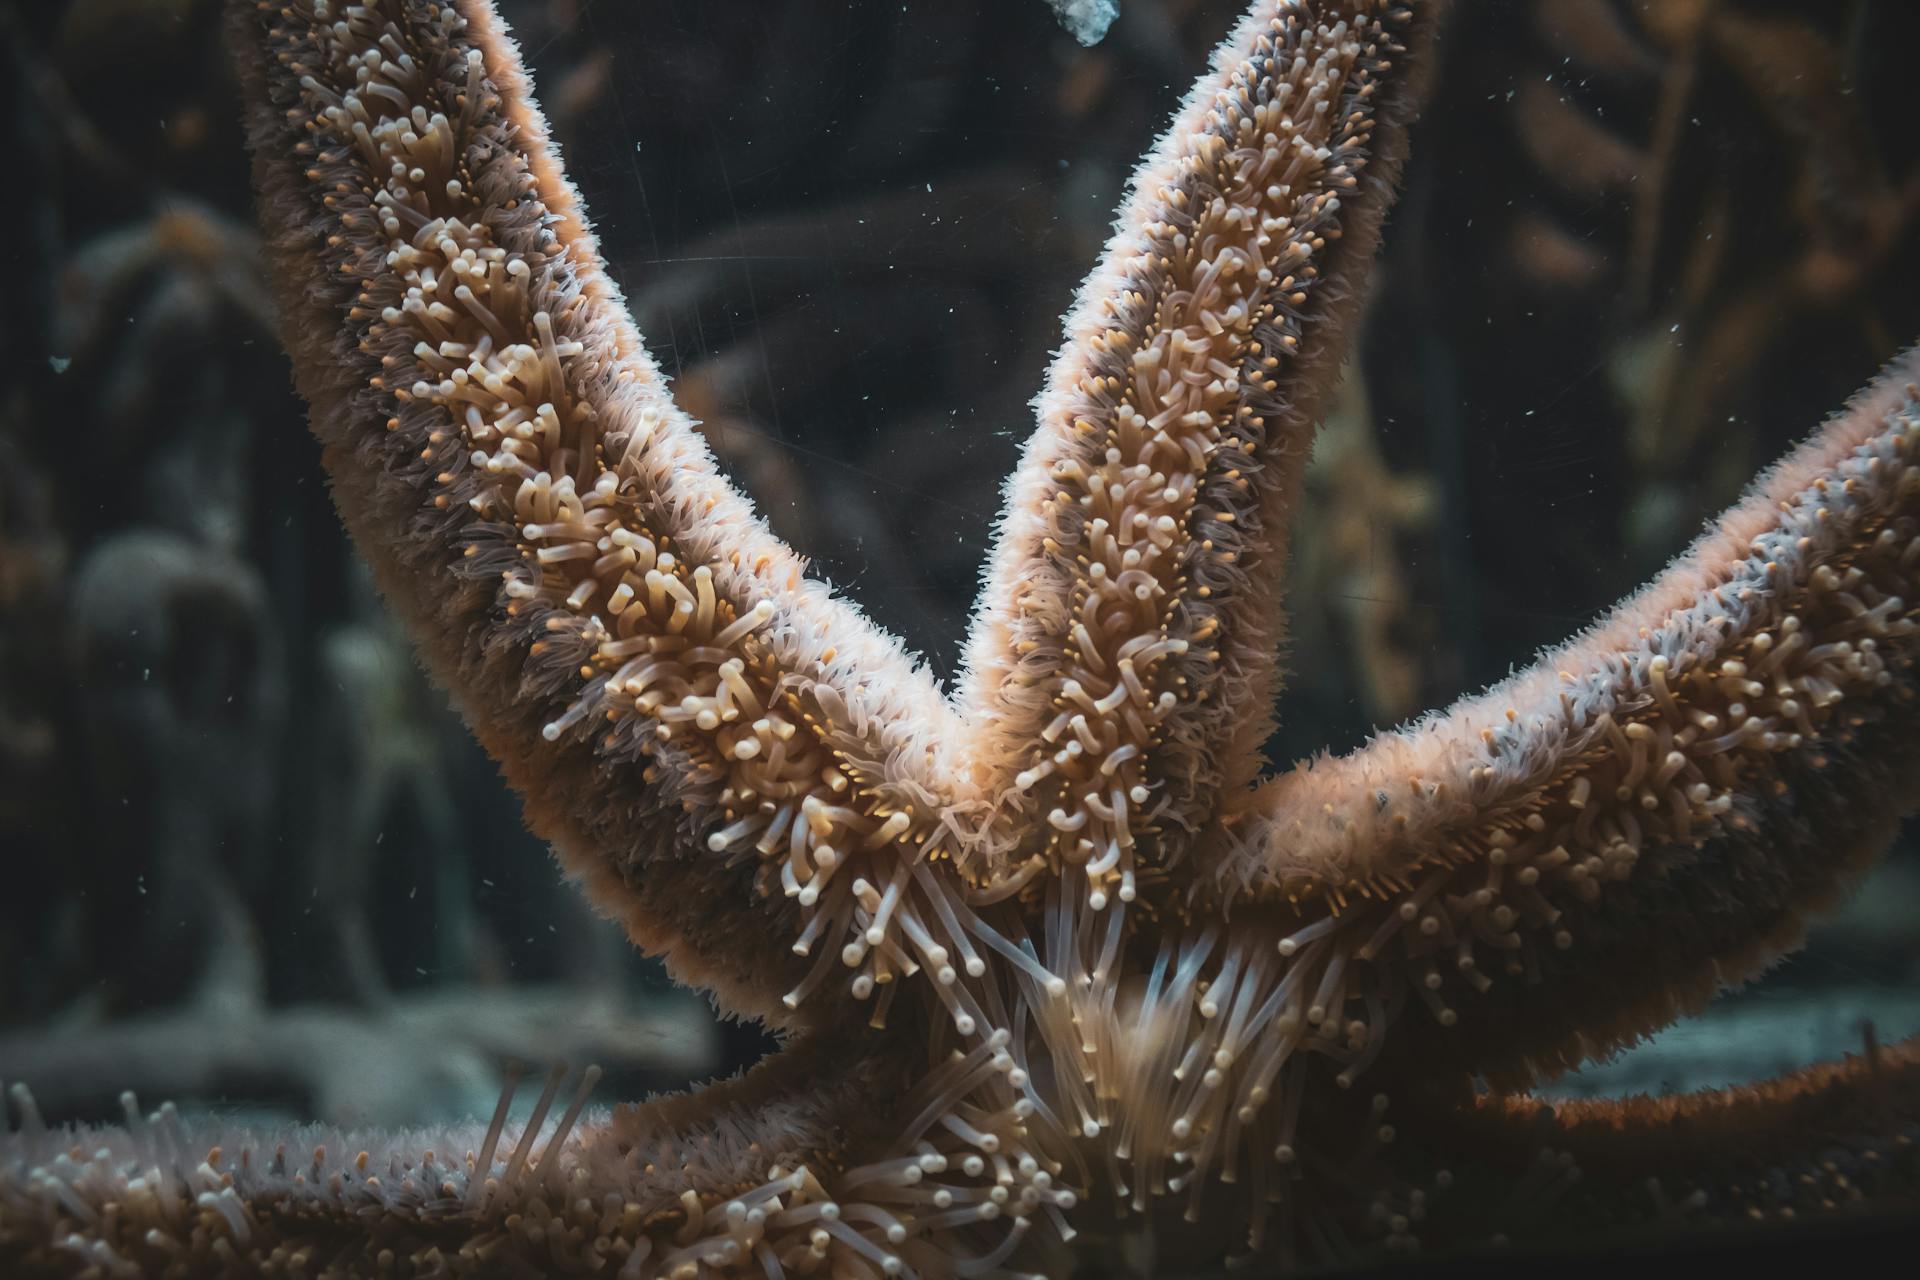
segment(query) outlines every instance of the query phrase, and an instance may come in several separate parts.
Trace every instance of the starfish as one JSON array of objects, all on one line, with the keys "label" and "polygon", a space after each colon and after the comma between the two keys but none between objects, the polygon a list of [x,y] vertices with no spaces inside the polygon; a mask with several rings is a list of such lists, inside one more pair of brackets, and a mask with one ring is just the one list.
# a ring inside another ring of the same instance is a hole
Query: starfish
[{"label": "starfish", "polygon": [[1899,358],[1655,581],[1593,629],[1487,692],[1342,757],[1259,780],[1274,693],[1287,524],[1390,200],[1441,9],[1430,0],[1256,0],[1134,178],[1104,259],[1078,295],[1008,499],[957,698],[809,575],[718,472],[622,309],[508,38],[486,0],[233,0],[231,24],[287,344],[347,522],[386,594],[574,880],[680,979],[782,1032],[787,1046],[739,1079],[604,1114],[585,1110],[593,1070],[549,1129],[566,1070],[555,1067],[528,1120],[426,1134],[245,1130],[128,1108],[124,1128],[50,1131],[17,1086],[18,1131],[0,1140],[0,1254],[14,1273],[237,1274],[981,1275],[1066,1266],[1069,1243],[1147,1222],[1184,1262],[1235,1252],[1302,1264],[1408,1249],[1912,1204],[1920,1183],[1920,1043],[1747,1089],[1656,1103],[1539,1106],[1517,1090],[1673,1020],[1775,958],[1880,850],[1913,800],[1920,498],[1920,355]]}]

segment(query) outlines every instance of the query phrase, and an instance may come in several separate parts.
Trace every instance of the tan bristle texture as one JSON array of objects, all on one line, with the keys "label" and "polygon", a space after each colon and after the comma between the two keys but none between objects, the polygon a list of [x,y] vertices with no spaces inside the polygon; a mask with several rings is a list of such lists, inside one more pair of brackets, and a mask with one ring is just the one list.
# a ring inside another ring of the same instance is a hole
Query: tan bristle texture
[{"label": "tan bristle texture", "polygon": [[[128,1093],[124,1129],[47,1130],[21,1085],[10,1092],[23,1127],[13,1134],[0,1099],[0,1264],[9,1276],[304,1275],[312,1277],[591,1274],[634,1280],[686,1280],[713,1275],[948,1275],[958,1263],[1005,1258],[1025,1236],[1030,1214],[1073,1208],[1076,1197],[1031,1157],[1020,1105],[950,1112],[925,1104],[980,1062],[966,1057],[907,1092],[898,1057],[874,1057],[850,1069],[834,1056],[835,1040],[817,1037],[737,1080],[608,1115],[581,1111],[600,1071],[590,1067],[558,1120],[544,1123],[566,1071],[557,1066],[526,1124],[502,1124],[514,1088],[509,1084],[492,1125],[387,1134],[293,1126],[249,1131],[214,1121],[185,1122],[170,1104],[145,1116]],[[893,1139],[886,1116],[920,1114],[882,1159],[856,1164],[849,1153]],[[974,1057],[1006,1057],[998,1041]],[[981,1101],[984,1081],[971,1072],[971,1092]]]},{"label": "tan bristle texture", "polygon": [[[1775,468],[1665,575],[1582,639],[1546,655],[1525,674],[1342,760],[1311,762],[1265,786],[1221,850],[1217,877],[1196,890],[1197,901],[1268,901],[1335,928],[1354,960],[1395,969],[1445,1024],[1476,1009],[1513,1025],[1477,1049],[1483,1066],[1552,1069],[1660,1025],[1755,971],[1796,940],[1803,921],[1835,898],[1912,803],[1916,753],[1901,728],[1913,710],[1920,621],[1920,357],[1910,352],[1817,436]],[[1578,1000],[1553,976],[1576,968],[1591,976]],[[1606,979],[1611,965],[1644,977]]]},{"label": "tan bristle texture", "polygon": [[1315,389],[1339,363],[1357,275],[1371,257],[1415,91],[1403,78],[1382,84],[1414,22],[1406,4],[1364,3],[1256,10],[1234,35],[1134,184],[1105,265],[1084,287],[1038,407],[1041,421],[1015,476],[969,653],[974,702],[984,711],[973,751],[996,766],[1043,834],[1007,853],[1076,869],[1095,908],[1136,897],[1143,872],[1175,861],[1222,795],[1251,779],[1270,723],[1271,657],[1280,635],[1277,590],[1287,524],[1320,407]]},{"label": "tan bristle texture", "polygon": [[[262,5],[238,38],[266,50],[254,124],[260,180],[289,280],[308,281],[287,299],[286,332],[333,468],[339,502],[393,598],[412,610],[439,673],[462,700],[477,731],[528,792],[530,815],[604,906],[688,979],[716,986],[736,1007],[788,1021],[811,994],[848,985],[861,997],[929,959],[944,924],[923,899],[956,835],[939,764],[952,715],[927,679],[846,606],[829,599],[723,481],[630,329],[545,141],[513,52],[482,5],[385,3]],[[773,929],[725,930],[715,902],[768,915]],[[790,974],[784,1003],[755,994],[768,974]]]}]

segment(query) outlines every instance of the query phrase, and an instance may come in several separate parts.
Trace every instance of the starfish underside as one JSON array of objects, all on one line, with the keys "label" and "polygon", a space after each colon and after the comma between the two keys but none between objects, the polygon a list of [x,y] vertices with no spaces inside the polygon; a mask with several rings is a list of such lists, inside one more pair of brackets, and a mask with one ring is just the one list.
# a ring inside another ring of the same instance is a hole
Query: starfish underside
[{"label": "starfish underside", "polygon": [[428,660],[585,892],[679,978],[785,1033],[787,1048],[738,1080],[602,1115],[582,1111],[593,1072],[549,1130],[559,1071],[527,1123],[426,1134],[263,1133],[186,1125],[166,1109],[117,1129],[49,1131],[18,1089],[19,1131],[0,1140],[0,1260],[22,1273],[983,1275],[1064,1263],[1063,1244],[1135,1220],[1200,1223],[1182,1258],[1250,1252],[1290,1263],[1444,1246],[1912,1204],[1920,1181],[1920,1044],[1742,1090],[1653,1103],[1548,1107],[1500,1093],[1630,1042],[1763,967],[1882,850],[1913,796],[1920,521],[1920,358],[1905,356],[1775,469],[1664,575],[1589,632],[1488,692],[1369,745],[1256,784],[1271,720],[1286,528],[1385,214],[1439,15],[1429,0],[1260,0],[1236,28],[1133,181],[1104,260],[1080,293],[1008,500],[958,699],[816,581],[721,476],[632,329],[546,136],[516,53],[485,0],[233,0],[231,25],[287,340],[345,519]]}]

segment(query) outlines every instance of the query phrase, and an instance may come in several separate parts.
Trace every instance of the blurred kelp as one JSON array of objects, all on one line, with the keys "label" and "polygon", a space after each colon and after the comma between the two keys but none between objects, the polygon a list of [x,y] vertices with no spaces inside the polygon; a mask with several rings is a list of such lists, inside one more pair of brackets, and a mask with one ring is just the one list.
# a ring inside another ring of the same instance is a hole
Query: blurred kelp
[{"label": "blurred kelp", "polygon": [[[566,890],[491,767],[422,677],[338,529],[273,329],[216,0],[0,2],[8,138],[22,179],[4,208],[9,262],[0,451],[0,1076],[25,1078],[56,1115],[102,1114],[121,1090],[355,1121],[423,1119],[485,1106],[508,1059],[598,1059],[613,1097],[734,1068],[765,1049],[754,1030],[719,1027]],[[1297,545],[1288,691],[1275,758],[1340,746],[1495,678],[1647,577],[1751,476],[1920,331],[1920,149],[1908,87],[1920,9],[1901,0],[1460,0],[1347,388],[1321,437]],[[1103,42],[1082,48],[1039,0],[940,5],[503,2],[637,323],[725,465],[819,569],[950,677],[999,500],[1071,292],[1097,255],[1126,176],[1239,6],[1195,0],[1127,0]],[[1920,971],[1920,868],[1902,848],[1857,912],[1786,970],[1780,1002],[1808,993],[1885,1022],[1911,1007],[1873,991]],[[1654,1084],[1689,1085],[1776,1071],[1735,1028]],[[1847,1049],[1845,1018],[1807,1052]]]}]

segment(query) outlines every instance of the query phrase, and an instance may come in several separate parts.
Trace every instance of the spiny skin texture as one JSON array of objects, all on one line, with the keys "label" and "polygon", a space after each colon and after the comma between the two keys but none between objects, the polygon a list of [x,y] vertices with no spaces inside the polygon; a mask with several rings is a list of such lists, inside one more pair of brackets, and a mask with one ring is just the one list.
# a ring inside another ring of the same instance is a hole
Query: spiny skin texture
[{"label": "spiny skin texture", "polygon": [[[1523,1081],[1628,1043],[1750,976],[1798,940],[1809,916],[1831,906],[1911,810],[1920,762],[1912,743],[1920,534],[1913,507],[1919,445],[1911,385],[1920,378],[1920,356],[1909,352],[1823,431],[1757,480],[1750,494],[1657,580],[1585,635],[1494,688],[1342,759],[1307,763],[1257,789],[1248,811],[1225,824],[1214,877],[1194,890],[1210,910],[1230,900],[1341,904],[1342,950],[1358,959],[1403,952],[1421,995],[1483,1055],[1475,1066]],[[1622,983],[1620,973],[1656,971],[1660,984]],[[1504,972],[1525,975],[1523,983],[1490,981]]]},{"label": "spiny skin texture", "polygon": [[[1807,1068],[1759,1085],[1664,1097],[1540,1104],[1524,1097],[1494,1095],[1455,1108],[1425,1108],[1399,1137],[1393,1161],[1403,1203],[1420,1187],[1445,1210],[1431,1215],[1435,1228],[1418,1231],[1425,1246],[1501,1233],[1516,1241],[1575,1237],[1621,1244],[1669,1238],[1683,1226],[1782,1224],[1825,1213],[1911,1210],[1920,1178],[1920,1039]],[[1447,1152],[1444,1168],[1425,1153]]]},{"label": "spiny skin texture", "polygon": [[[1036,403],[1040,423],[1013,478],[968,651],[971,751],[991,772],[986,786],[1034,832],[1006,853],[1082,868],[1092,903],[1135,899],[1138,879],[1177,862],[1224,797],[1245,787],[1258,771],[1258,746],[1271,733],[1275,654],[1282,638],[1279,589],[1289,521],[1325,397],[1332,387],[1405,147],[1405,103],[1416,98],[1424,50],[1408,50],[1404,69],[1366,20],[1321,34],[1306,7],[1283,15],[1285,59],[1243,54],[1267,33],[1268,13],[1255,5],[1132,181],[1103,265],[1087,281],[1066,321],[1068,338]],[[1357,6],[1375,24],[1424,40],[1391,5]]]},{"label": "spiny skin texture", "polygon": [[717,474],[619,308],[506,37],[484,0],[232,0],[232,28],[289,347],[348,523],[432,663],[588,894],[685,979],[789,1032],[790,1046],[740,1080],[602,1115],[554,1071],[528,1124],[390,1136],[192,1127],[128,1101],[125,1129],[48,1131],[22,1089],[0,1149],[0,1265],[27,1274],[989,1275],[1069,1265],[1076,1230],[1155,1224],[1185,1264],[1245,1251],[1288,1265],[1639,1224],[1663,1228],[1852,1199],[1884,1209],[1915,1202],[1916,1049],[1687,1103],[1533,1113],[1525,1099],[1474,1096],[1473,1079],[1524,1080],[1645,1032],[1768,960],[1880,848],[1912,798],[1920,469],[1920,356],[1903,357],[1660,580],[1591,634],[1493,691],[1355,754],[1252,788],[1271,692],[1284,523],[1390,192],[1440,6],[1375,0],[1259,0],[1138,175],[1106,259],[1080,295],[993,558],[960,704],[815,583]]},{"label": "spiny skin texture", "polygon": [[[527,801],[529,820],[643,948],[665,953],[671,970],[747,1013],[785,1022],[793,1011],[764,990],[776,973],[799,985],[807,972],[788,944],[796,930],[776,865],[825,896],[816,915],[846,924],[857,867],[835,870],[884,844],[929,859],[950,834],[937,824],[955,797],[939,794],[937,757],[956,720],[925,675],[845,605],[830,598],[724,480],[640,345],[554,159],[514,54],[487,7],[314,5],[236,11],[258,184],[284,300],[283,325],[347,523],[360,539],[387,595],[423,639],[422,652]],[[720,927],[713,902],[770,904],[773,927],[748,934]],[[867,875],[890,886],[896,859]]]}]

